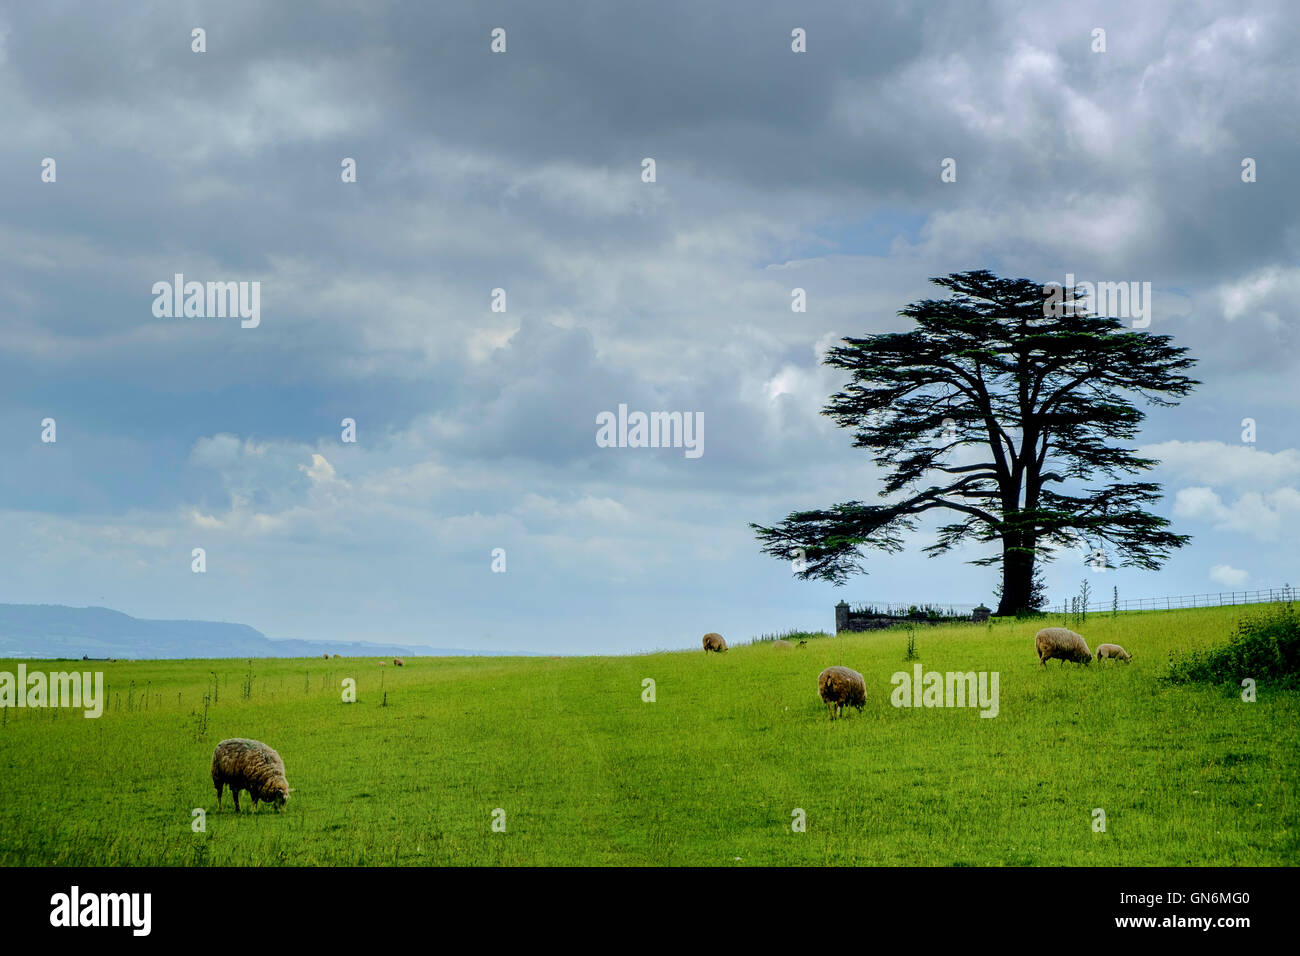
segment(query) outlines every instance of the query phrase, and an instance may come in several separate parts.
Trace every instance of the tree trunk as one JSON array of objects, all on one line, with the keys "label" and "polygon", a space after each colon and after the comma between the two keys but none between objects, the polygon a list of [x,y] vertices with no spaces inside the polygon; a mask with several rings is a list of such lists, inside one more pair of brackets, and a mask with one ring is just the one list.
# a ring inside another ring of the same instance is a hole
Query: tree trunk
[{"label": "tree trunk", "polygon": [[1031,598],[1034,563],[1034,552],[1032,548],[1026,548],[1018,540],[1004,540],[1002,593],[999,606],[996,612],[997,616],[1014,616],[1028,610]]}]

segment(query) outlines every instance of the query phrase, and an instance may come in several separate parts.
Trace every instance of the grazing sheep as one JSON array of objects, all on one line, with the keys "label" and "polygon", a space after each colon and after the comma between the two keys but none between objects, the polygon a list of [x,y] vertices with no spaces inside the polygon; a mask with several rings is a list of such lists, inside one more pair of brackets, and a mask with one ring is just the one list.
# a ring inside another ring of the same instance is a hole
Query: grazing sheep
[{"label": "grazing sheep", "polygon": [[797,646],[800,648],[806,647],[808,642],[806,641],[808,640],[800,640]]},{"label": "grazing sheep", "polygon": [[379,661],[379,666],[383,667],[387,666],[387,662],[385,661]]},{"label": "grazing sheep", "polygon": [[1096,656],[1099,661],[1103,659],[1111,658],[1127,662],[1131,660],[1131,655],[1120,646],[1115,644],[1106,643],[1098,646]]},{"label": "grazing sheep", "polygon": [[229,784],[237,813],[239,809],[239,790],[249,791],[255,809],[258,802],[263,801],[274,804],[278,809],[283,807],[292,789],[287,784],[283,761],[276,751],[262,742],[244,738],[222,740],[214,750],[211,768],[211,776],[218,795],[218,810],[221,806],[223,787]]},{"label": "grazing sheep", "polygon": [[865,682],[862,674],[849,668],[841,666],[831,666],[822,671],[818,679],[819,694],[827,706],[833,720],[840,715],[845,704],[856,707],[859,711],[865,706]]},{"label": "grazing sheep", "polygon": [[792,648],[794,645],[790,642],[783,639],[776,639],[771,642],[774,647]]},{"label": "grazing sheep", "polygon": [[1035,637],[1035,647],[1041,664],[1045,665],[1048,659],[1056,658],[1061,660],[1062,666],[1066,660],[1086,664],[1091,663],[1092,655],[1082,636],[1064,627],[1050,627],[1038,631]]},{"label": "grazing sheep", "polygon": [[329,659],[330,657],[331,656],[327,653],[323,654],[323,656],[324,659]]},{"label": "grazing sheep", "polygon": [[336,653],[337,654],[333,654],[333,658],[336,659],[338,659],[342,656],[340,655]]},{"label": "grazing sheep", "polygon": [[704,635],[703,640],[703,648],[706,653],[711,651],[720,653],[727,650],[727,646],[725,641],[720,634],[711,632]]},{"label": "grazing sheep", "polygon": [[404,661],[400,658],[395,658],[393,661],[394,666],[404,666]]}]

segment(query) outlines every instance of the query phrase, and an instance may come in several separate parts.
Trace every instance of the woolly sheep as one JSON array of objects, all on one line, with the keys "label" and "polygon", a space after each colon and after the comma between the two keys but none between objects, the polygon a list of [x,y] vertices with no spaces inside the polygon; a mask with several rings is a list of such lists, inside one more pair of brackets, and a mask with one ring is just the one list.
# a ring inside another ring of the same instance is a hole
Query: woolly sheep
[{"label": "woolly sheep", "polygon": [[821,672],[818,679],[819,694],[827,706],[833,720],[840,715],[845,704],[856,707],[859,711],[865,706],[865,682],[861,673],[843,666],[830,666]]},{"label": "woolly sheep", "polygon": [[260,741],[243,738],[223,740],[214,750],[211,768],[211,776],[218,795],[218,810],[221,806],[223,787],[229,784],[237,813],[239,809],[239,790],[248,790],[255,808],[258,802],[263,801],[274,804],[278,808],[282,808],[292,790],[287,783],[283,761],[276,751]]},{"label": "woolly sheep", "polygon": [[400,658],[395,658],[393,661],[394,666],[404,666],[404,661]]},{"label": "woolly sheep", "polygon": [[727,650],[727,646],[725,641],[720,634],[711,632],[704,635],[703,640],[703,647],[706,653],[711,651],[720,653]]},{"label": "woolly sheep", "polygon": [[1054,658],[1060,659],[1063,665],[1066,660],[1086,664],[1091,663],[1092,655],[1082,636],[1064,627],[1050,627],[1038,631],[1035,637],[1035,647],[1041,664],[1045,664],[1047,660]]},{"label": "woolly sheep", "polygon": [[1098,646],[1096,656],[1098,660],[1112,658],[1128,662],[1131,661],[1131,655],[1120,646],[1115,644],[1106,643]]},{"label": "woolly sheep", "polygon": [[783,639],[777,639],[771,642],[773,647],[791,648],[794,646],[792,643]]}]

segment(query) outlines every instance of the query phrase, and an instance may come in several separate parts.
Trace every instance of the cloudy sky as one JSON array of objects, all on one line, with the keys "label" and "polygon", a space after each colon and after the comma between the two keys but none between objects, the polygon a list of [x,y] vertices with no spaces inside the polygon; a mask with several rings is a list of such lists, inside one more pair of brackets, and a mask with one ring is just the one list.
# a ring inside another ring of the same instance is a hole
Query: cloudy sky
[{"label": "cloudy sky", "polygon": [[[105,605],[137,616],[242,621],[278,638],[356,639],[573,654],[695,646],[706,630],[737,640],[792,627],[831,627],[836,600],[991,602],[997,570],[966,565],[978,548],[926,560],[927,532],[843,588],[794,580],[788,566],[760,554],[747,523],[875,494],[880,474],[819,411],[843,380],[819,360],[838,336],[905,328],[897,310],[937,291],[928,277],[975,268],[1030,278],[1152,282],[1152,329],[1193,350],[1203,385],[1176,410],[1152,409],[1141,438],[1167,494],[1157,510],[1195,540],[1158,572],[1118,569],[1093,576],[1094,590],[1132,598],[1294,584],[1300,513],[1297,299],[1300,286],[1297,12],[1291,3],[809,3],[221,3],[6,4],[0,30],[0,602]],[[179,272],[188,280],[261,282],[261,320],[155,317],[152,285]],[[703,413],[703,451],[597,447],[596,414],[619,407]],[[1088,572],[1079,553],[1047,566],[1052,599],[1067,597]],[[807,290],[807,312],[791,312],[792,288]],[[206,549],[207,573],[191,573],[194,547]],[[940,182],[943,159],[957,160],[957,182]],[[341,441],[342,419],[356,420],[356,443]],[[807,52],[792,52],[792,29],[805,29]],[[342,182],[343,158],[356,160],[357,182]],[[505,29],[506,52],[491,51],[493,28]],[[41,441],[44,418],[55,419],[57,442]],[[194,27],[206,30],[206,53],[192,51]],[[491,571],[494,548],[505,549],[506,573]],[[1255,159],[1257,182],[1242,182],[1244,158]],[[655,183],[642,182],[643,158],[655,159]],[[1241,441],[1244,418],[1256,421],[1255,443]]]}]

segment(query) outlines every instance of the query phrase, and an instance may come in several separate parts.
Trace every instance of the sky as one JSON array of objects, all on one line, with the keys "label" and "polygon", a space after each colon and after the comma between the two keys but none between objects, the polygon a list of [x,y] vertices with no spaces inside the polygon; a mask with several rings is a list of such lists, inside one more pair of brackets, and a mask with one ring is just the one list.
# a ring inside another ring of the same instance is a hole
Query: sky
[{"label": "sky", "polygon": [[[5,4],[0,27],[0,602],[105,605],[139,617],[239,621],[276,638],[359,640],[573,654],[695,647],[709,630],[734,642],[791,628],[832,629],[836,601],[992,603],[999,571],[966,563],[989,553],[974,545],[931,560],[932,521],[843,587],[795,579],[789,565],[761,554],[749,525],[846,500],[874,500],[882,474],[820,410],[845,381],[820,358],[841,336],[907,329],[900,308],[941,293],[929,278],[974,268],[1029,279],[1151,282],[1151,331],[1192,350],[1202,385],[1174,409],[1150,408],[1137,447],[1162,463],[1152,474],[1166,494],[1153,509],[1194,540],[1158,570],[1090,570],[1081,551],[1045,566],[1049,595],[1058,604],[1088,578],[1095,593],[1129,599],[1298,584],[1300,207],[1298,12],[1289,2],[1189,3],[550,3],[220,3]],[[599,446],[596,416],[627,409],[703,415],[702,451]],[[260,318],[156,316],[155,282],[259,282]],[[793,288],[806,290],[806,312],[791,311]]]}]

